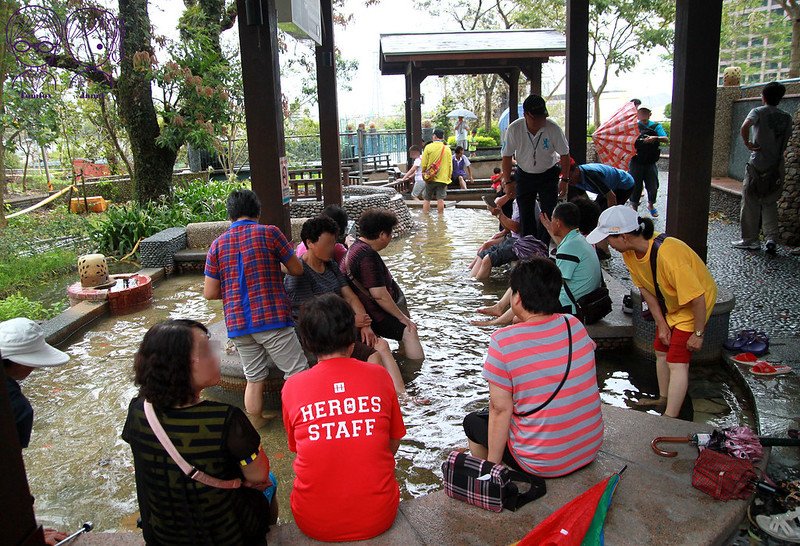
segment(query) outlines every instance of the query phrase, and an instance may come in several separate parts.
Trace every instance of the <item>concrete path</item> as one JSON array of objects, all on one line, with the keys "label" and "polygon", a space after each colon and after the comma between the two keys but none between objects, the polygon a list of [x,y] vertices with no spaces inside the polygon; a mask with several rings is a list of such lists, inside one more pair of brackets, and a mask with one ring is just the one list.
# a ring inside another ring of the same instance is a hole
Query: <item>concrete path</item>
[{"label": "concrete path", "polygon": [[[368,543],[380,545],[506,545],[518,540],[554,511],[605,477],[627,466],[614,496],[605,526],[606,543],[611,546],[654,544],[688,545],[723,544],[735,530],[746,510],[747,501],[717,502],[691,486],[691,470],[698,451],[687,445],[678,445],[679,456],[671,459],[658,457],[651,451],[650,442],[654,436],[682,436],[709,429],[701,425],[603,405],[603,413],[606,425],[603,448],[597,460],[587,467],[567,477],[548,481],[548,494],[515,512],[491,513],[449,498],[441,491],[401,503],[396,521],[389,531]],[[270,544],[308,545],[318,543],[305,537],[292,522],[273,528],[268,537]],[[81,538],[76,544],[142,544],[141,535],[134,533],[108,534],[99,533]]]}]

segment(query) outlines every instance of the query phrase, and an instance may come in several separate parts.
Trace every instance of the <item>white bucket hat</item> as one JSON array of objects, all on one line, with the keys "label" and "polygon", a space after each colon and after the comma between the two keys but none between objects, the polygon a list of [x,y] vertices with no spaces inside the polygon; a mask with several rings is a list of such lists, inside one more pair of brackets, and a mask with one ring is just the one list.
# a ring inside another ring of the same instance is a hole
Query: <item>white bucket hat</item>
[{"label": "white bucket hat", "polygon": [[635,231],[640,228],[640,224],[638,214],[635,210],[625,205],[615,205],[604,210],[600,216],[598,221],[598,225],[585,239],[591,244],[596,244],[605,239],[610,235],[619,235]]},{"label": "white bucket hat", "polygon": [[69,360],[70,356],[46,343],[44,332],[40,325],[27,318],[15,318],[0,323],[0,354],[4,359],[8,359],[17,364],[37,368],[63,365]]}]

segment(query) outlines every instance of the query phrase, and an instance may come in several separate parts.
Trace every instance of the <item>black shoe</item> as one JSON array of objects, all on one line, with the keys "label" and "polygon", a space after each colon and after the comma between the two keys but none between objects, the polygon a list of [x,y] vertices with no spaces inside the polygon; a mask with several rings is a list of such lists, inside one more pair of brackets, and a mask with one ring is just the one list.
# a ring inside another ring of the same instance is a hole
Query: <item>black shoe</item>
[{"label": "black shoe", "polygon": [[765,247],[765,252],[771,255],[776,255],[777,251],[777,244],[772,240],[767,240]]},{"label": "black shoe", "polygon": [[626,295],[623,297],[622,304],[622,311],[627,314],[632,314],[633,312],[632,303],[632,299],[630,295]]}]

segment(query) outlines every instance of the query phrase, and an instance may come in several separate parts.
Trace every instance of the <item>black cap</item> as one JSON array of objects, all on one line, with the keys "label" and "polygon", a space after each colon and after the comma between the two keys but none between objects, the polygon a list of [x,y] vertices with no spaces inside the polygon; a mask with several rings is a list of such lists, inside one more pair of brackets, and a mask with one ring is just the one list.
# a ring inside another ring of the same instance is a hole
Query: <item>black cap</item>
[{"label": "black cap", "polygon": [[443,139],[444,137],[444,133],[442,129],[438,129],[438,128],[433,131],[433,135],[440,139]]},{"label": "black cap", "polygon": [[546,108],[545,100],[540,95],[530,95],[523,101],[523,111],[532,115],[537,115],[550,116]]}]

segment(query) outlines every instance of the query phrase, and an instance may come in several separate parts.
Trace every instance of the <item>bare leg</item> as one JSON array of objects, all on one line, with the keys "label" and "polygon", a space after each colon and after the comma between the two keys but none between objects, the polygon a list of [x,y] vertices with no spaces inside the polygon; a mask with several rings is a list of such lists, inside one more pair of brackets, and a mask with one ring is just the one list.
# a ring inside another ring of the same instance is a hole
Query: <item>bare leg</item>
[{"label": "bare leg", "polygon": [[659,395],[658,399],[650,399],[644,398],[636,402],[636,406],[642,407],[663,406],[667,405],[667,398],[670,376],[670,371],[667,362],[667,353],[656,351],[656,368],[659,390]]},{"label": "bare leg", "polygon": [[437,199],[437,210],[440,215],[444,213],[445,205],[445,204],[443,199],[439,199],[438,201]]},{"label": "bare leg", "polygon": [[424,213],[428,213],[430,210],[430,200],[426,199],[425,198],[423,205],[423,211]]},{"label": "bare leg", "polygon": [[671,417],[677,417],[683,404],[688,388],[688,371],[689,367],[688,363],[667,363],[669,370],[669,387],[667,399],[667,406],[664,415]]},{"label": "bare leg", "polygon": [[488,279],[491,273],[492,266],[491,261],[489,256],[487,254],[482,260],[479,267],[477,267],[477,272],[475,272],[474,277],[478,280],[484,280]]},{"label": "bare leg", "polygon": [[512,309],[508,309],[500,316],[490,320],[476,320],[470,321],[470,324],[477,326],[501,326],[509,324],[516,318],[514,313]]},{"label": "bare leg", "polygon": [[396,392],[400,396],[406,393],[404,382],[398,365],[392,354],[388,344],[383,338],[378,338],[374,348],[376,352],[368,358],[368,361],[383,366],[387,371],[392,379]]},{"label": "bare leg", "polygon": [[402,341],[400,342],[405,356],[412,360],[422,360],[425,358],[424,351],[417,333],[412,332],[407,328],[405,328],[403,334]]},{"label": "bare leg", "polygon": [[510,306],[512,293],[511,288],[508,288],[497,304],[501,309],[506,309]]},{"label": "bare leg", "polygon": [[468,439],[468,443],[470,452],[472,456],[479,458],[484,459],[488,456],[488,449],[487,447],[472,441]]},{"label": "bare leg", "polygon": [[256,428],[263,426],[264,420],[262,416],[264,391],[265,385],[265,381],[252,382],[248,381],[245,388],[244,399],[245,409],[248,417]]},{"label": "bare leg", "polygon": [[459,183],[459,185],[460,189],[464,190],[467,189],[467,185],[462,175],[458,177]]}]

